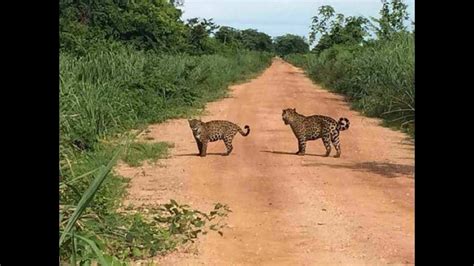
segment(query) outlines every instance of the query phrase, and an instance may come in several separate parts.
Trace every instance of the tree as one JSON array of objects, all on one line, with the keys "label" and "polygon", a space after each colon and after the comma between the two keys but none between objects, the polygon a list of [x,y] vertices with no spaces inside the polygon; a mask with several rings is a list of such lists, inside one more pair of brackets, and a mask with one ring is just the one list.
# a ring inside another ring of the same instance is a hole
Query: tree
[{"label": "tree", "polygon": [[189,30],[188,38],[188,42],[190,46],[190,52],[193,54],[203,54],[210,53],[214,52],[214,48],[211,43],[210,36],[218,27],[211,19],[207,20],[208,19],[191,18],[193,19],[188,19],[187,24],[186,24]]},{"label": "tree", "polygon": [[289,34],[285,34],[287,35],[277,37],[275,38],[274,45],[275,51],[281,56],[287,55],[293,53],[307,53],[309,50],[309,45],[303,37],[295,35]]},{"label": "tree", "polygon": [[183,51],[186,46],[186,26],[180,18],[183,13],[167,0],[156,0],[152,1],[144,0],[127,1],[123,0],[105,0],[101,1],[81,0],[60,0],[60,41],[61,49],[76,50],[77,46],[93,45],[96,39],[107,39],[131,44],[140,49],[154,49],[161,52],[168,52]]},{"label": "tree", "polygon": [[394,33],[407,31],[404,22],[409,19],[407,8],[408,7],[403,0],[392,0],[388,1],[386,0],[382,0],[383,5],[379,13],[382,16],[378,19],[372,17],[371,19],[379,25],[372,25],[379,39],[390,39]]},{"label": "tree", "polygon": [[258,32],[257,30],[253,29],[246,29],[241,32],[241,41],[244,47],[250,50],[263,51],[272,51],[273,47],[272,42],[272,40],[270,36],[264,33]]},{"label": "tree", "polygon": [[264,33],[258,31],[254,29],[247,29],[242,31],[229,27],[222,27],[216,32],[215,37],[217,40],[226,45],[233,47],[238,47],[245,48],[250,50],[263,51],[273,51],[273,45],[272,40],[270,36]]},{"label": "tree", "polygon": [[320,52],[337,44],[360,44],[368,34],[367,23],[368,25],[369,20],[361,16],[352,16],[346,17],[342,14],[336,13],[334,9],[330,6],[321,6],[318,10],[318,15],[314,16],[311,27],[310,38],[311,45],[315,42],[317,37],[320,36],[319,40],[314,49],[316,52]]},{"label": "tree", "polygon": [[329,28],[328,24],[330,23],[332,18],[334,17],[335,11],[333,7],[328,5],[324,5],[319,8],[318,11],[319,17],[318,15],[313,17],[309,39],[311,44],[315,42],[317,35],[317,34],[326,35],[329,33]]},{"label": "tree", "polygon": [[242,46],[241,39],[241,32],[238,30],[234,28],[226,26],[223,26],[219,28],[219,30],[215,33],[215,37],[216,39],[217,40],[225,45],[233,47],[240,47]]}]

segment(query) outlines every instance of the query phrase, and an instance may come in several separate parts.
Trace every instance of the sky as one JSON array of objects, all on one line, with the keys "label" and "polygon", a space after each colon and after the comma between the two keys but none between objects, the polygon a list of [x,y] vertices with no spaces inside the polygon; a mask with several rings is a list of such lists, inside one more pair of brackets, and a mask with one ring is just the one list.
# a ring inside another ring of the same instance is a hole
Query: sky
[{"label": "sky", "polygon": [[[216,24],[222,26],[228,26],[240,29],[252,28],[265,33],[273,37],[279,36],[288,33],[304,36],[308,38],[310,29],[311,19],[317,12],[318,7],[322,5],[330,5],[335,8],[336,13],[341,13],[347,16],[361,15],[367,17],[379,17],[379,11],[382,5],[381,0],[184,0],[184,4],[181,8],[184,12],[183,19],[196,17],[205,18],[213,18]],[[405,0],[410,16],[410,20],[414,20],[414,0]]]}]

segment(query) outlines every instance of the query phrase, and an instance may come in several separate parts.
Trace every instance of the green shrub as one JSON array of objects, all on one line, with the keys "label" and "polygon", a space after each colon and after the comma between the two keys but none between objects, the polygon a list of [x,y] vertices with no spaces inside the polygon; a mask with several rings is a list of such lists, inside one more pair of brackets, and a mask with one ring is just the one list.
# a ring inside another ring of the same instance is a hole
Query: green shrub
[{"label": "green shrub", "polygon": [[336,45],[323,51],[319,55],[313,54],[295,54],[287,56],[286,60],[304,69],[312,79],[335,91],[347,95],[353,103],[355,107],[368,115],[385,119],[388,125],[392,125],[405,130],[410,134],[414,135],[414,123],[415,107],[414,96],[415,92],[414,73],[414,36],[410,33],[400,33],[389,40],[377,40],[362,46],[344,46]]}]

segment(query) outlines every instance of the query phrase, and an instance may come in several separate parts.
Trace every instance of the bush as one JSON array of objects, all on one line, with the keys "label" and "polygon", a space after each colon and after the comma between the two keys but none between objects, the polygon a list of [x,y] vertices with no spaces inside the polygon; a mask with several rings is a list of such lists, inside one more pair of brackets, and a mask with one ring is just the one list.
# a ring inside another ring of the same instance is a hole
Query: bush
[{"label": "bush", "polygon": [[415,91],[414,74],[414,36],[410,33],[400,33],[389,40],[377,40],[362,46],[357,45],[353,46],[336,45],[323,51],[319,55],[313,54],[295,54],[287,56],[286,60],[304,69],[312,79],[335,91],[347,95],[353,102],[355,107],[370,116],[384,118],[388,125],[392,125],[405,130],[410,134],[414,135],[414,122],[415,108],[414,95]]},{"label": "bush", "polygon": [[158,55],[152,52],[137,51],[124,46],[108,50],[92,51],[85,56],[79,58],[64,52],[60,57],[60,78],[61,138],[65,143],[82,142],[84,146],[92,148],[99,138],[144,124],[160,122],[173,117],[182,117],[194,109],[202,107],[208,101],[216,99],[225,95],[227,85],[264,68],[270,63],[271,58],[270,54],[244,51],[228,55],[208,55],[202,56],[176,55]]},{"label": "bush", "polygon": [[[180,55],[161,55],[151,51],[137,51],[133,47],[104,40],[105,46],[89,47],[86,54],[78,57],[76,52],[63,52],[60,56],[60,225],[62,240],[60,247],[62,260],[72,262],[109,261],[122,262],[130,258],[144,258],[169,251],[183,241],[191,240],[204,230],[205,220],[228,208],[220,204],[208,215],[174,203],[165,206],[176,208],[182,212],[167,218],[172,224],[158,223],[146,215],[117,212],[128,180],[109,172],[118,158],[137,166],[144,160],[154,160],[166,154],[166,144],[149,145],[142,143],[120,144],[120,140],[128,135],[123,133],[150,123],[161,122],[171,118],[183,117],[199,110],[207,102],[226,95],[228,85],[266,68],[271,63],[271,54],[245,51],[200,56]],[[171,225],[184,222],[184,229],[177,230]],[[165,217],[162,213],[154,212],[152,216],[159,220]],[[126,152],[115,152],[125,146]],[[72,227],[68,225],[72,220]]]}]

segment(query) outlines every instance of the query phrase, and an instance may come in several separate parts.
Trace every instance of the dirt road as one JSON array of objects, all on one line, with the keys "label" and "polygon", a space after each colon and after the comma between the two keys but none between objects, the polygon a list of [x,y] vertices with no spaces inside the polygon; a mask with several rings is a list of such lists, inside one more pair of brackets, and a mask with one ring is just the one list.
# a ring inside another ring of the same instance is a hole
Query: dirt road
[{"label": "dirt road", "polygon": [[[249,125],[252,131],[248,137],[236,136],[233,143],[234,149],[230,157],[220,156],[226,150],[222,142],[210,143],[207,158],[196,157],[197,148],[187,121],[183,119],[151,126],[148,135],[156,141],[169,141],[175,144],[171,157],[160,161],[157,165],[145,165],[139,168],[119,167],[119,173],[132,178],[127,201],[136,205],[166,203],[172,198],[207,212],[217,202],[228,204],[232,210],[227,221],[229,226],[222,237],[215,233],[208,234],[185,252],[178,252],[157,260],[160,265],[310,265],[333,264],[414,264],[414,148],[404,134],[379,126],[379,120],[367,118],[350,109],[342,97],[328,92],[315,85],[297,68],[277,58],[264,73],[250,82],[232,87],[231,97],[208,105],[203,120],[223,119],[232,121],[242,126]],[[289,126],[284,125],[281,117],[282,109],[291,107],[303,114],[324,114],[335,118],[346,117],[352,122],[349,130],[341,132],[342,158],[334,158],[334,147],[330,157],[322,157],[326,151],[321,140],[308,142],[305,156],[296,156],[297,142]]]}]

